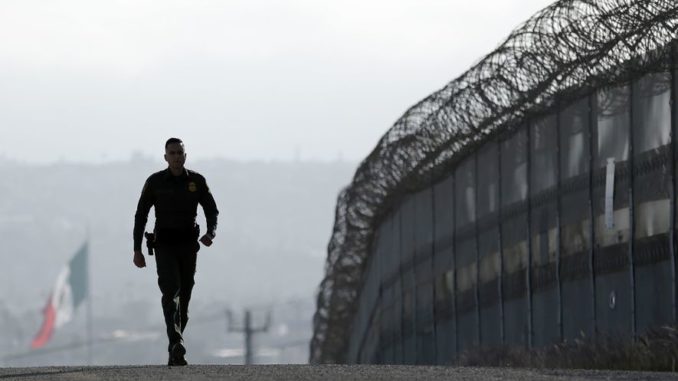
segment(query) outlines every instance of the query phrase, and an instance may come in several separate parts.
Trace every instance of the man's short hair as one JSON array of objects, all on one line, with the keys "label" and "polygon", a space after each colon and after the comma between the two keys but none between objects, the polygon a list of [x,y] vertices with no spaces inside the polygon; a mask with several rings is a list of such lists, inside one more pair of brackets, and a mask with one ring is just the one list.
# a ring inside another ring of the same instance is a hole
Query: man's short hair
[{"label": "man's short hair", "polygon": [[183,141],[180,139],[178,138],[172,137],[168,139],[165,144],[165,150],[171,144],[175,144],[175,143],[183,145]]}]

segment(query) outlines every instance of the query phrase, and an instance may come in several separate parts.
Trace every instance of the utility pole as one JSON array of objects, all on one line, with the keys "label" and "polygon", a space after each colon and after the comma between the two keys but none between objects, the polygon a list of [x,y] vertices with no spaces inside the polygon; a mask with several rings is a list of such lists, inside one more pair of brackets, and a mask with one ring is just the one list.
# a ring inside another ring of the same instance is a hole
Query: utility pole
[{"label": "utility pole", "polygon": [[245,365],[249,365],[253,363],[253,353],[252,340],[255,333],[267,332],[271,321],[271,315],[270,311],[268,312],[265,323],[260,327],[253,327],[251,319],[251,311],[246,308],[244,315],[244,320],[242,326],[238,326],[234,324],[231,310],[227,310],[226,312],[228,324],[227,331],[230,332],[243,332],[245,341]]}]

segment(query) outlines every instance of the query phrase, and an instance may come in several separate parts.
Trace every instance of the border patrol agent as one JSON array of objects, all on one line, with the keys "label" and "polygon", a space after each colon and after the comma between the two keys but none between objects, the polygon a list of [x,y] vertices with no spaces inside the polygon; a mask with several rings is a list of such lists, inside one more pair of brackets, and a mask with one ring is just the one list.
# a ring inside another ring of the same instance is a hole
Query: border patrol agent
[{"label": "border patrol agent", "polygon": [[207,231],[199,240],[204,246],[210,246],[215,237],[218,212],[215,201],[203,176],[184,167],[186,156],[183,143],[179,138],[171,138],[166,141],[164,157],[168,164],[168,169],[152,174],[146,181],[137,206],[133,233],[134,247],[133,263],[140,268],[147,266],[141,249],[142,239],[150,207],[155,207],[154,242],[150,242],[150,246],[154,246],[159,288],[162,294],[161,302],[167,329],[169,358],[168,365],[188,365],[184,356],[186,352],[183,341],[183,334],[188,318],[188,307],[194,282],[198,249],[199,226],[196,224],[197,208],[198,204],[202,205],[207,224]]}]

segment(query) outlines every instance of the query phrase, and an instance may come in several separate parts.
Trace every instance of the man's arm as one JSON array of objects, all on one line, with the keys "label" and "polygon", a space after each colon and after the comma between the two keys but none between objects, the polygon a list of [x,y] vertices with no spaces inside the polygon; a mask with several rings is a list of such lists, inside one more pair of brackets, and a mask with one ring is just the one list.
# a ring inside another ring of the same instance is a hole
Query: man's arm
[{"label": "man's arm", "polygon": [[212,194],[204,178],[203,179],[203,185],[201,195],[199,202],[203,209],[206,218],[207,228],[206,234],[199,240],[206,246],[210,246],[216,235],[217,221],[219,212]]},{"label": "man's arm", "polygon": [[145,261],[142,254],[141,248],[143,235],[147,221],[148,215],[149,212],[154,203],[153,191],[150,188],[150,178],[146,180],[146,181],[142,190],[135,214],[135,220],[133,232],[134,252],[134,262],[137,267],[145,267]]}]

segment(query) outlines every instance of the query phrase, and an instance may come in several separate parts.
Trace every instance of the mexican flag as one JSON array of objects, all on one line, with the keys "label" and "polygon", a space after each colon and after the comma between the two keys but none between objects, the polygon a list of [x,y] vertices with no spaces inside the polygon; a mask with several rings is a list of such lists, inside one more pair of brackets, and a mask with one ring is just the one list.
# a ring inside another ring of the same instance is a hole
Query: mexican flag
[{"label": "mexican flag", "polygon": [[55,329],[63,325],[72,319],[74,311],[86,299],[88,287],[88,246],[86,242],[76,253],[66,266],[63,267],[58,276],[51,294],[43,311],[44,317],[43,323],[40,330],[34,338],[31,344],[31,349],[37,349],[43,347],[50,339]]}]

